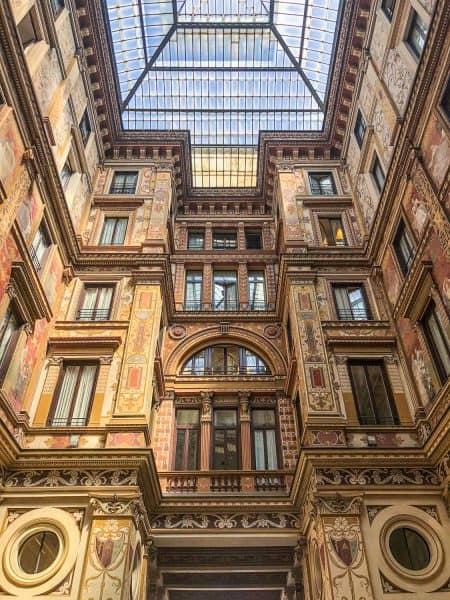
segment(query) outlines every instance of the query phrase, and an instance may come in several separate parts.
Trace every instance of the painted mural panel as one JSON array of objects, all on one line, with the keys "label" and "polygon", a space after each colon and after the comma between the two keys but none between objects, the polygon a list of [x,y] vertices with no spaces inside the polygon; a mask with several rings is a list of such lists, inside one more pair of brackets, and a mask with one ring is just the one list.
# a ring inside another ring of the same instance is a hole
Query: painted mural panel
[{"label": "painted mural panel", "polygon": [[60,70],[57,52],[55,48],[50,48],[41,61],[33,79],[33,81],[39,105],[43,115],[47,115],[53,97],[62,79],[62,75]]},{"label": "painted mural panel", "polygon": [[17,217],[17,221],[27,245],[30,245],[34,236],[37,227],[40,221],[43,210],[43,204],[40,192],[36,184],[34,183],[31,188],[24,195],[18,209]]},{"label": "painted mural panel", "polygon": [[401,290],[402,282],[390,248],[388,248],[383,261],[383,277],[388,298],[391,306],[395,306]]},{"label": "painted mural panel", "polygon": [[4,111],[5,114],[3,119],[0,123],[0,179],[7,194],[11,191],[17,172],[20,167],[22,156],[24,151],[24,147],[12,110],[10,111]]},{"label": "painted mural panel", "polygon": [[443,184],[450,165],[450,139],[439,119],[433,113],[427,126],[421,146],[425,164],[435,184],[438,189]]}]

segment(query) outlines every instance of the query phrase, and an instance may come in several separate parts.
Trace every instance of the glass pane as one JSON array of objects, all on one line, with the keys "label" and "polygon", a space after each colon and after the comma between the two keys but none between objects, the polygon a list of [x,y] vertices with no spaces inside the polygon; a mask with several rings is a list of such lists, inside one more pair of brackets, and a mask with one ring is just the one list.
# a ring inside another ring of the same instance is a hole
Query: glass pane
[{"label": "glass pane", "polygon": [[189,430],[188,434],[188,448],[187,450],[188,454],[187,458],[188,462],[187,467],[188,469],[193,470],[197,468],[198,441],[198,437],[199,433],[198,430]]},{"label": "glass pane", "polygon": [[256,409],[252,411],[252,418],[254,427],[275,427],[275,414],[274,410],[264,410]]},{"label": "glass pane", "polygon": [[176,445],[175,462],[175,469],[180,470],[185,468],[184,462],[184,458],[185,440],[187,432],[186,430],[181,429],[177,431]]},{"label": "glass pane", "polygon": [[371,401],[370,394],[366,377],[364,366],[360,365],[350,365],[350,372],[352,380],[359,417],[362,424],[368,424],[375,423],[376,420]]},{"label": "glass pane", "polygon": [[433,357],[436,362],[440,363],[440,369],[444,378],[450,376],[450,355],[447,341],[445,338],[434,307],[427,313],[425,324],[425,333],[429,335],[429,344],[433,351]]},{"label": "glass pane", "polygon": [[430,561],[430,553],[428,545],[424,538],[417,532],[411,528],[401,527],[393,531],[389,538],[389,548],[396,561],[405,568],[416,571],[421,570],[427,567]]},{"label": "glass pane", "polygon": [[217,427],[235,427],[237,422],[236,410],[232,409],[228,410],[229,409],[219,409],[214,411],[214,425]]},{"label": "glass pane", "polygon": [[1,363],[5,355],[10,341],[13,335],[19,328],[18,320],[11,308],[8,308],[0,328],[0,363]]},{"label": "glass pane", "polygon": [[394,419],[385,382],[384,380],[382,367],[378,365],[368,365],[367,370],[369,377],[373,394],[373,401],[378,423],[382,423],[393,424]]},{"label": "glass pane", "polygon": [[178,409],[176,415],[177,426],[194,426],[198,425],[199,421],[199,410],[195,409]]},{"label": "glass pane", "polygon": [[277,456],[276,439],[275,430],[267,430],[265,431],[267,446],[267,469],[277,469],[278,466],[277,461]]},{"label": "glass pane", "polygon": [[265,461],[264,446],[264,431],[254,431],[255,460],[255,468],[258,470],[264,470],[266,467]]},{"label": "glass pane", "polygon": [[50,531],[44,531],[32,535],[24,541],[19,550],[19,564],[25,573],[32,574],[40,573],[50,567],[55,560],[58,554],[60,544],[57,535]]},{"label": "glass pane", "polygon": [[238,465],[237,458],[237,431],[230,429],[226,430],[226,435],[225,456],[224,467],[230,469],[237,469]]}]

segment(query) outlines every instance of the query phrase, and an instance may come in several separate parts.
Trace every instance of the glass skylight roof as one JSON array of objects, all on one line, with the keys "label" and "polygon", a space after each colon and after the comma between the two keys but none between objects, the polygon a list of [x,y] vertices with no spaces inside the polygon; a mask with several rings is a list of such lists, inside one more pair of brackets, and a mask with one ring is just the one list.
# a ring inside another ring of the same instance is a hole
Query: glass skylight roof
[{"label": "glass skylight roof", "polygon": [[341,0],[104,0],[108,16],[119,89],[123,129],[128,130],[189,130],[193,149],[193,187],[250,187],[256,184],[256,150],[260,131],[319,131],[323,125],[326,96]]}]

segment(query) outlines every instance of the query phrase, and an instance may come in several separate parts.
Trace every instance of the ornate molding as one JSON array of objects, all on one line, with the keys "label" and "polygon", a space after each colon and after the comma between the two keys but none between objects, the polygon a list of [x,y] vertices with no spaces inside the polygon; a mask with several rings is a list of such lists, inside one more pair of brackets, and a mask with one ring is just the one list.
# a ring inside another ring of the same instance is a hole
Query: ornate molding
[{"label": "ornate molding", "polygon": [[367,468],[363,469],[353,468],[345,469],[341,468],[329,469],[324,469],[318,468],[315,477],[317,487],[334,486],[350,486],[391,485],[414,485],[421,486],[426,485],[439,486],[442,482],[437,470],[428,468]]},{"label": "ornate molding", "polygon": [[217,529],[221,530],[238,529],[298,529],[300,525],[299,515],[291,513],[239,513],[231,514],[227,513],[219,514],[163,514],[155,516],[151,521],[151,529]]},{"label": "ornate molding", "polygon": [[6,472],[3,481],[3,486],[7,488],[42,487],[50,488],[72,486],[95,487],[104,486],[137,485],[137,474],[135,470],[121,470],[104,470],[100,471],[84,470],[37,470]]}]

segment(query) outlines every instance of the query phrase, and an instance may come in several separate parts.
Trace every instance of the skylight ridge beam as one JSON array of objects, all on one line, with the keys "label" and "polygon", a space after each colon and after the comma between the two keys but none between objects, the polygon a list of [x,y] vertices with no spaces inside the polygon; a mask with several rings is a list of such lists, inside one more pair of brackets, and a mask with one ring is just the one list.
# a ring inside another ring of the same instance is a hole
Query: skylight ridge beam
[{"label": "skylight ridge beam", "polygon": [[[126,98],[121,105],[121,112],[128,108],[127,107],[129,103],[152,66],[159,56],[175,31],[176,31],[177,27],[174,23],[167,33],[150,60],[134,84]],[[143,40],[145,45],[145,37]]]},{"label": "skylight ridge beam", "polygon": [[309,6],[309,0],[305,0],[304,13],[301,36],[300,41],[299,56],[299,60],[300,64],[301,64],[303,57],[304,40],[305,36],[307,17]]},{"label": "skylight ridge beam", "polygon": [[145,28],[143,15],[142,4],[142,0],[137,0],[141,30],[142,42],[144,53],[145,63],[149,62],[148,61],[147,49],[145,41]]},{"label": "skylight ridge beam", "polygon": [[300,75],[308,89],[320,108],[324,113],[325,107],[322,101],[306,75],[305,74],[302,69],[301,66],[287,45],[275,26],[273,25],[269,28],[275,36],[292,63],[296,68],[299,75]]},{"label": "skylight ridge beam", "polygon": [[238,29],[236,30],[245,29],[264,29],[269,30],[271,26],[267,23],[249,22],[243,22],[239,23],[231,22],[226,23],[222,22],[198,22],[179,22],[176,27],[177,30],[187,29],[192,30],[199,29],[197,30],[208,29]]},{"label": "skylight ridge beam", "polygon": [[[177,25],[178,21],[178,13],[177,0],[172,0],[173,17],[174,25]],[[185,0],[183,4],[180,8],[181,11],[186,2],[186,0]]]},{"label": "skylight ridge beam", "polygon": [[270,26],[273,26],[274,22],[274,8],[275,0],[270,0],[269,18]]},{"label": "skylight ridge beam", "polygon": [[147,72],[197,72],[195,71],[204,72],[226,72],[230,71],[247,72],[282,72],[289,73],[298,72],[296,67],[286,67],[278,66],[280,67],[254,66],[253,67],[247,66],[242,67],[232,66],[223,67],[217,66],[213,67],[207,66],[151,66]]}]

